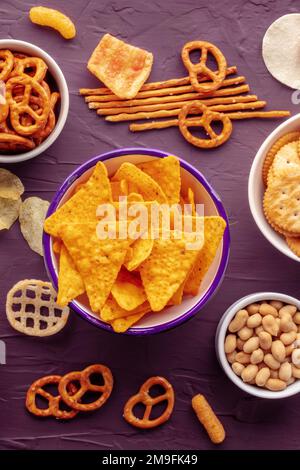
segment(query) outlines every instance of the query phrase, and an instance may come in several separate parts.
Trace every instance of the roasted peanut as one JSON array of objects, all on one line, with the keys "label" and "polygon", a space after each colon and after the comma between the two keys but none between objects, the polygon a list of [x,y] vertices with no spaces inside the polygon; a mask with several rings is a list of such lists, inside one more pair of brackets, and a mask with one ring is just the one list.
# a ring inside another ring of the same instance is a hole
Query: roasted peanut
[{"label": "roasted peanut", "polygon": [[300,348],[298,349],[299,348],[295,349],[294,348],[294,352],[293,350],[291,357],[292,357],[292,362],[296,367],[300,368]]},{"label": "roasted peanut", "polygon": [[265,331],[269,333],[273,336],[277,336],[279,329],[274,317],[272,315],[268,314],[262,318],[262,325]]},{"label": "roasted peanut", "polygon": [[249,364],[250,362],[250,354],[248,354],[242,351],[241,351],[237,353],[235,357],[235,361],[236,361],[242,364]]},{"label": "roasted peanut", "polygon": [[271,305],[267,303],[263,303],[260,305],[259,312],[262,316],[272,315],[273,317],[277,317],[278,315],[278,311]]},{"label": "roasted peanut", "polygon": [[257,365],[250,364],[244,368],[241,374],[241,377],[244,382],[250,382],[255,378],[258,371],[258,369]]},{"label": "roasted peanut", "polygon": [[293,317],[293,320],[295,324],[300,325],[300,313],[298,310]]},{"label": "roasted peanut", "polygon": [[292,353],[295,348],[294,344],[293,343],[291,344],[287,346],[286,345],[285,351],[286,349],[286,357],[290,357]]},{"label": "roasted peanut", "polygon": [[279,376],[278,371],[277,371],[270,369],[270,378],[276,379],[280,377]]},{"label": "roasted peanut", "polygon": [[259,339],[259,343],[260,347],[264,350],[268,350],[271,348],[272,342],[272,338],[270,334],[267,332],[263,331],[258,334]]},{"label": "roasted peanut", "polygon": [[243,349],[243,347],[245,343],[245,341],[244,341],[239,338],[237,338],[237,350],[238,348],[241,352]]},{"label": "roasted peanut", "polygon": [[256,328],[261,325],[262,321],[262,318],[260,314],[258,313],[257,313],[250,316],[247,321],[247,327],[250,328]]},{"label": "roasted peanut", "polygon": [[281,365],[278,373],[279,375],[279,379],[284,380],[282,381],[288,382],[289,380],[292,376],[292,368],[290,363],[286,362],[282,364]]},{"label": "roasted peanut", "polygon": [[264,353],[262,349],[259,348],[252,352],[250,359],[251,364],[258,364],[262,362],[264,358]]},{"label": "roasted peanut", "polygon": [[286,382],[282,381],[283,380],[277,379],[269,378],[266,383],[265,385],[266,387],[267,388],[272,391],[278,391],[283,390],[285,389],[287,385]]},{"label": "roasted peanut", "polygon": [[267,367],[262,367],[258,372],[255,378],[256,385],[260,387],[266,386],[265,385],[267,381],[270,377],[270,369]]},{"label": "roasted peanut", "polygon": [[292,377],[288,380],[287,385],[290,385],[295,382],[296,379],[293,377]]},{"label": "roasted peanut", "polygon": [[259,327],[255,328],[255,334],[258,336],[260,332],[264,331],[263,327],[261,324]]},{"label": "roasted peanut", "polygon": [[256,303],[252,303],[254,304],[251,304],[246,308],[248,312],[250,315],[254,315],[254,314],[258,313],[260,306],[260,304]]},{"label": "roasted peanut", "polygon": [[278,311],[282,308],[284,304],[283,303],[283,302],[276,300],[272,300],[269,302],[271,306],[272,306]]},{"label": "roasted peanut", "polygon": [[244,326],[241,330],[237,331],[239,332],[237,333],[241,340],[246,341],[253,335],[253,329],[249,328],[246,326]]},{"label": "roasted peanut", "polygon": [[226,354],[229,354],[233,352],[236,348],[237,343],[236,339],[236,335],[232,334],[230,334],[226,336],[224,348]]},{"label": "roasted peanut", "polygon": [[292,316],[296,313],[297,309],[296,306],[287,304],[289,305],[287,305],[283,306],[279,311],[279,317],[281,318],[283,315],[287,313],[291,315]]},{"label": "roasted peanut", "polygon": [[231,352],[233,353],[226,354],[226,355],[228,362],[232,364],[234,361],[235,363],[237,352],[235,351]]},{"label": "roasted peanut", "polygon": [[241,376],[241,374],[245,367],[244,365],[238,362],[234,362],[232,365],[232,368],[235,374],[239,376]]},{"label": "roasted peanut", "polygon": [[239,310],[232,321],[231,322],[228,328],[231,333],[237,332],[238,331],[245,326],[246,323],[249,315],[248,314],[247,310]]},{"label": "roasted peanut", "polygon": [[280,339],[282,343],[286,346],[290,345],[292,343],[296,340],[297,336],[296,332],[292,331],[291,331],[287,333],[283,333],[280,335]]},{"label": "roasted peanut", "polygon": [[297,332],[297,327],[293,321],[292,317],[288,314],[285,314],[281,317],[280,322],[280,330],[285,333],[287,333],[291,331],[293,331]]},{"label": "roasted peanut", "polygon": [[295,364],[291,364],[292,370],[292,376],[297,379],[300,379],[300,369],[295,366],[293,365]]},{"label": "roasted peanut", "polygon": [[280,368],[280,362],[275,359],[272,354],[269,353],[264,356],[264,360],[265,364],[273,370],[276,370]]},{"label": "roasted peanut", "polygon": [[257,337],[250,337],[245,343],[243,347],[243,351],[246,353],[250,354],[257,349],[258,349],[259,345],[259,338]]},{"label": "roasted peanut", "polygon": [[284,345],[280,340],[275,340],[277,341],[273,341],[271,347],[271,351],[274,358],[279,362],[283,362],[286,356],[286,353]]}]

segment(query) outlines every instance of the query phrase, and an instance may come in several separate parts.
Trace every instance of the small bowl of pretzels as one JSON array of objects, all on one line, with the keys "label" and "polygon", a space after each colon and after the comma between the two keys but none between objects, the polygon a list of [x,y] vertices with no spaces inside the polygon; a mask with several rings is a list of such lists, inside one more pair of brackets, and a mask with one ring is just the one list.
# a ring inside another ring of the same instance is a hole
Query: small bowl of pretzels
[{"label": "small bowl of pretzels", "polygon": [[69,96],[67,84],[61,69],[52,57],[42,49],[28,42],[10,39],[2,39],[0,43],[0,163],[17,163],[33,158],[42,153],[56,140],[63,128],[67,118],[69,106]]}]

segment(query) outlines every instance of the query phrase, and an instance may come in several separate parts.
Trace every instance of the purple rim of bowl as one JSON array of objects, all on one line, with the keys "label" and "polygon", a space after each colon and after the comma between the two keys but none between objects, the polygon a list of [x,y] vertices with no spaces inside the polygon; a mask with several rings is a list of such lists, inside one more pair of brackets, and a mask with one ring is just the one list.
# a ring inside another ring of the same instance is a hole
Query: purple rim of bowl
[{"label": "purple rim of bowl", "polygon": [[[201,172],[185,161],[177,157],[181,166],[195,177],[203,186],[211,197],[215,205],[220,216],[224,218],[227,225],[223,237],[223,247],[221,259],[218,270],[213,281],[204,295],[197,303],[182,315],[177,318],[160,325],[142,328],[130,328],[123,334],[139,336],[158,333],[175,327],[183,323],[194,316],[215,294],[223,279],[228,262],[230,249],[230,242],[229,223],[227,215],[220,198],[210,185]],[[74,182],[79,177],[98,162],[130,154],[139,154],[163,158],[172,154],[155,149],[133,148],[122,148],[99,155],[89,160],[76,169],[65,181],[59,189],[48,209],[47,218],[55,211],[60,201],[65,193]],[[48,275],[57,290],[58,285],[58,278],[52,261],[51,252],[51,237],[44,232],[43,237],[44,259],[46,270]],[[75,300],[69,303],[69,307],[77,313],[84,319],[92,324],[105,330],[114,332],[111,326],[92,316],[79,306]]]}]

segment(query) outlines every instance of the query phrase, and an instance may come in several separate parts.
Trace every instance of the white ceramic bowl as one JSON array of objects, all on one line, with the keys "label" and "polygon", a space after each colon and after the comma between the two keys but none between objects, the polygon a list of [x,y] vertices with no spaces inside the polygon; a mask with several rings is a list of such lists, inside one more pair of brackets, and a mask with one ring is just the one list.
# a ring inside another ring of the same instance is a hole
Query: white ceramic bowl
[{"label": "white ceramic bowl", "polygon": [[269,135],[259,149],[253,161],[248,182],[248,197],[251,213],[258,227],[267,240],[282,253],[294,260],[300,262],[300,258],[293,253],[288,246],[284,238],[272,228],[265,218],[263,210],[263,197],[265,189],[262,179],[262,167],[266,154],[273,144],[281,137],[286,134],[300,129],[300,114],[297,114],[281,124]]},{"label": "white ceramic bowl", "polygon": [[67,84],[64,76],[60,68],[53,58],[41,48],[30,43],[23,41],[11,39],[2,39],[0,42],[0,49],[9,49],[16,52],[22,52],[26,54],[42,58],[48,66],[49,71],[55,81],[61,97],[60,100],[60,110],[54,130],[51,133],[40,145],[30,151],[17,154],[8,154],[10,155],[0,154],[0,163],[15,163],[24,161],[33,158],[42,153],[53,144],[61,132],[65,124],[67,118],[69,107],[69,94]]},{"label": "white ceramic bowl", "polygon": [[[230,240],[228,219],[225,210],[219,197],[201,173],[185,161],[180,159],[182,184],[184,188],[191,187],[194,191],[196,203],[204,203],[205,215],[220,215],[226,220],[227,225],[222,242],[219,247],[215,258],[202,282],[197,296],[184,298],[181,305],[166,308],[158,313],[147,315],[125,333],[131,335],[146,335],[160,332],[177,326],[195,315],[208,301],[215,293],[222,282],[228,261]],[[113,175],[122,163],[126,161],[134,163],[148,161],[154,158],[162,158],[169,155],[165,152],[153,149],[144,149],[126,148],[112,151],[94,158],[86,162],[78,168],[69,176],[58,190],[48,210],[48,216],[64,203],[73,193],[77,185],[87,180],[96,164],[99,159],[105,163],[109,175]],[[70,303],[70,307],[86,320],[98,327],[109,331],[113,331],[110,325],[101,321],[98,315],[91,311],[86,296],[80,298]],[[53,250],[53,238],[44,233],[43,243],[44,249],[44,261],[50,278],[56,289],[58,277],[58,259]]]},{"label": "white ceramic bowl", "polygon": [[289,385],[286,389],[278,392],[272,391],[252,385],[243,382],[241,378],[234,373],[224,351],[224,344],[229,324],[237,312],[252,303],[253,303],[265,300],[278,300],[290,304],[295,304],[300,311],[300,301],[294,297],[284,294],[272,292],[262,292],[248,295],[240,299],[230,306],[223,315],[220,320],[216,332],[215,345],[217,357],[222,368],[230,380],[242,390],[254,396],[267,399],[276,399],[285,398],[296,394],[300,392],[300,380],[296,380],[293,384]]}]

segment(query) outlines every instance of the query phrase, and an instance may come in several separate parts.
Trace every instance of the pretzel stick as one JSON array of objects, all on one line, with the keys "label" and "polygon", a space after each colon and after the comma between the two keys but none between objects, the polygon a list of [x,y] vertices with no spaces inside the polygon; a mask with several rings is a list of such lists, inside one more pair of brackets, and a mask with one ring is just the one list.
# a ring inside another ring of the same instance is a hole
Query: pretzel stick
[{"label": "pretzel stick", "polygon": [[[168,117],[177,116],[179,113],[181,108],[170,110],[163,110],[151,112],[144,112],[129,114],[125,113],[106,117],[105,120],[111,122],[116,122],[132,120],[138,120],[156,118]],[[255,101],[257,102],[243,103],[239,103],[224,105],[223,104],[211,106],[210,105],[209,109],[219,112],[238,111],[252,109],[262,108],[266,105],[266,101]],[[198,110],[191,114],[196,114],[199,112]]]},{"label": "pretzel stick", "polygon": [[[143,98],[154,97],[179,94],[193,92],[195,92],[193,86],[189,85],[184,86],[172,87],[155,90],[150,90],[146,91],[138,92],[135,98]],[[97,95],[87,96],[85,99],[86,102],[105,102],[113,100],[118,101],[125,101],[121,98],[120,98],[113,94],[109,94],[105,95]],[[240,76],[229,79],[225,79],[222,84],[220,88],[223,88],[228,86],[237,85],[245,82],[245,77]],[[208,95],[202,92],[200,94],[202,97]]]},{"label": "pretzel stick", "polygon": [[[100,108],[96,111],[98,115],[112,115],[124,113],[131,113],[153,111],[158,111],[162,110],[162,104],[153,104],[151,105],[140,106],[126,107],[108,108],[104,109]],[[249,95],[245,96],[241,95],[242,96],[231,97],[227,97],[213,98],[200,101],[208,106],[218,104],[224,104],[245,103],[257,101],[257,95]],[[164,110],[177,108],[189,103],[189,101],[179,101],[172,103],[165,103],[163,106]]]},{"label": "pretzel stick", "polygon": [[[89,103],[89,109],[93,104],[92,109],[104,109],[112,107],[120,107],[140,105],[156,104],[173,102],[187,100],[194,100],[201,99],[205,100],[206,97],[201,93],[188,93],[180,95],[170,96],[155,97],[142,99],[135,99],[131,100],[117,101],[98,103]],[[222,89],[218,89],[210,94],[209,98],[224,96],[234,96],[238,95],[242,93],[248,93],[250,89],[249,85],[245,84],[237,87],[231,87]]]},{"label": "pretzel stick", "polygon": [[[182,77],[182,78],[166,80],[167,81],[150,82],[145,84],[141,87],[140,91],[153,90],[175,86],[179,86],[183,85],[190,84],[190,77]],[[80,95],[98,95],[111,94],[111,90],[106,87],[94,88],[96,89],[88,88],[81,88],[79,91]],[[237,66],[231,66],[226,70],[226,75],[231,75],[237,72]],[[203,82],[208,78],[204,77],[198,81]]]},{"label": "pretzel stick", "polygon": [[[265,111],[263,112],[235,112],[226,114],[231,120],[237,119],[264,118],[280,118],[290,116],[290,111]],[[174,120],[157,121],[153,121],[148,123],[138,124],[134,123],[130,124],[129,128],[132,132],[149,130],[156,129],[162,129],[175,126],[178,126],[178,119],[172,119]],[[191,118],[187,120],[190,124],[194,124],[195,126],[200,124],[199,119],[195,118]]]}]

